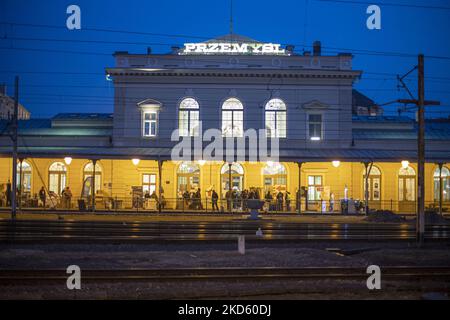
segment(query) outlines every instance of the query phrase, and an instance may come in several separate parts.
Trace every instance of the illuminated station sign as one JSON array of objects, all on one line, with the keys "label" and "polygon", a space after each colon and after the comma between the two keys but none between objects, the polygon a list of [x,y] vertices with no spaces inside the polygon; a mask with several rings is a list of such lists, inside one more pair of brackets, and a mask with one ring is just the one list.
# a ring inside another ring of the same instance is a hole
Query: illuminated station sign
[{"label": "illuminated station sign", "polygon": [[246,55],[289,55],[284,48],[283,50],[280,44],[264,43],[229,43],[223,42],[219,43],[209,42],[203,43],[185,43],[183,49],[178,53],[181,55],[214,54]]}]

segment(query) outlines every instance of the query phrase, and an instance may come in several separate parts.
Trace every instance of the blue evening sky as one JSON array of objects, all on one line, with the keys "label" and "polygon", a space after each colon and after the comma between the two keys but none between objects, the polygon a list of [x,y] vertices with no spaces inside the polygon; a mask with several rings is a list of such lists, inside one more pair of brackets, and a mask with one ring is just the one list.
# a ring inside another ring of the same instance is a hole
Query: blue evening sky
[{"label": "blue evening sky", "polygon": [[[115,65],[111,54],[115,51],[126,51],[143,54],[150,45],[155,53],[167,53],[172,45],[182,46],[184,42],[195,42],[229,33],[230,0],[168,0],[164,1],[142,0],[75,0],[71,1],[51,0],[34,1],[28,0],[0,0],[0,22],[16,23],[0,25],[0,83],[7,83],[9,95],[13,95],[14,76],[19,74],[21,85],[21,101],[32,113],[33,117],[47,117],[60,112],[113,112],[113,84],[105,79],[104,68]],[[295,44],[297,52],[302,52],[304,43],[309,47],[314,40],[321,40],[323,47],[323,53],[354,52],[353,68],[365,71],[356,87],[380,104],[400,98],[407,98],[405,91],[398,91],[395,75],[407,72],[417,63],[417,57],[366,54],[376,52],[404,53],[414,55],[419,53],[440,58],[425,57],[426,99],[441,100],[442,107],[428,107],[428,117],[448,116],[450,112],[450,10],[383,5],[383,1],[378,1],[382,11],[382,30],[370,30],[366,28],[367,4],[317,1],[313,0],[260,0],[256,1],[234,0],[234,32],[262,41],[286,44]],[[81,6],[82,20],[82,30],[69,31],[65,28],[67,15],[66,9],[71,3]],[[385,3],[431,6],[450,7],[450,1],[389,0]],[[415,71],[406,81],[416,95],[417,74]],[[110,29],[130,32],[126,33],[93,31],[89,29]],[[387,113],[396,113],[398,105],[386,107]],[[56,27],[38,27],[29,25],[44,25]]]}]

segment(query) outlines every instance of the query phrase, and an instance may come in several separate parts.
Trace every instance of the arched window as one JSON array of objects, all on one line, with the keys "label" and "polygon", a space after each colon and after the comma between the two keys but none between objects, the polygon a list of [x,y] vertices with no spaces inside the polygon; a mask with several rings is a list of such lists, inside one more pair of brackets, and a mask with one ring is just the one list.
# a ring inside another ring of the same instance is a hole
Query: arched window
[{"label": "arched window", "polygon": [[[442,167],[442,171],[441,175],[442,181],[442,200],[446,202],[450,202],[450,170],[446,167]],[[434,172],[434,199],[435,201],[439,201],[440,197],[439,195],[440,191],[440,170],[438,166]]]},{"label": "arched window", "polygon": [[49,181],[48,185],[49,187],[49,191],[55,192],[56,194],[60,195],[62,191],[66,186],[66,176],[67,170],[65,165],[61,162],[53,162],[49,168]]},{"label": "arched window", "polygon": [[[17,187],[21,189],[21,193],[31,193],[31,176],[32,172],[31,167],[29,163],[25,161],[22,161],[22,163],[18,162],[17,167]],[[21,164],[22,164],[22,171],[21,168]]]},{"label": "arched window", "polygon": [[[381,203],[376,203],[381,201],[381,172],[378,167],[374,166],[371,167],[369,174],[368,184],[369,194],[369,202],[370,200],[369,206],[374,209],[378,209],[380,204]],[[365,179],[366,175],[364,170],[363,181],[363,195],[365,195],[365,191],[366,183]],[[375,203],[372,203],[373,200]]]},{"label": "arched window", "polygon": [[243,105],[238,99],[234,98],[229,98],[223,103],[222,108],[222,135],[225,137],[243,137]]},{"label": "arched window", "polygon": [[178,185],[177,189],[180,197],[186,191],[190,192],[200,187],[200,169],[199,165],[194,162],[187,161],[181,163],[178,168],[177,173],[177,179]]},{"label": "arched window", "polygon": [[[100,163],[96,162],[95,169],[95,192],[97,192],[103,188],[101,188],[102,184],[102,167],[98,164]],[[84,167],[83,174],[83,183],[87,179],[92,177],[93,175],[93,169],[94,167],[92,162],[88,162]]]},{"label": "arched window", "polygon": [[230,182],[230,173],[231,175],[231,189],[239,191],[242,191],[243,189],[244,169],[241,164],[235,162],[231,164],[231,166],[227,163],[224,164],[221,169],[221,175],[222,193],[222,197],[225,197],[227,191],[229,191],[230,187],[229,180]]},{"label": "arched window", "polygon": [[265,121],[266,133],[267,137],[278,138],[286,138],[286,106],[284,102],[280,99],[272,99],[268,101],[265,107]]},{"label": "arched window", "polygon": [[412,167],[408,166],[409,167],[403,168],[403,167],[399,169],[398,180],[398,184],[399,192],[398,190],[399,208],[400,212],[415,212],[415,202],[416,196],[415,192],[416,186],[416,181],[415,172]]},{"label": "arched window", "polygon": [[264,181],[264,190],[266,194],[268,190],[269,191],[273,192],[278,191],[286,191],[287,180],[287,176],[286,169],[284,165],[278,162],[267,162],[266,166],[262,170]]},{"label": "arched window", "polygon": [[179,108],[179,136],[199,136],[199,104],[195,99],[191,98],[186,98],[181,101]]}]

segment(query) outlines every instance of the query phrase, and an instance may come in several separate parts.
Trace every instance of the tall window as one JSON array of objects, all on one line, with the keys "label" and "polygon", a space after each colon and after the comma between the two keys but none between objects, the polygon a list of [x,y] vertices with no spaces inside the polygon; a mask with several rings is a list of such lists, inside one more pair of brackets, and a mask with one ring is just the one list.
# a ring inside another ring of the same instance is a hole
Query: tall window
[{"label": "tall window", "polygon": [[200,166],[193,162],[187,161],[181,163],[178,168],[177,173],[178,192],[180,196],[186,191],[190,192],[197,189],[200,185]]},{"label": "tall window", "polygon": [[[239,191],[242,191],[243,189],[244,169],[240,163],[233,162],[230,169],[229,163],[226,163],[222,166],[221,171],[222,196],[225,197],[226,193],[230,188],[230,172],[231,174],[231,189]],[[230,171],[231,168],[231,173]]]},{"label": "tall window", "polygon": [[312,176],[308,176],[308,200],[311,201],[316,201],[321,199],[322,185],[322,176],[318,175],[310,175]]},{"label": "tall window", "polygon": [[[442,167],[442,175],[441,173],[442,181],[442,200],[446,202],[450,202],[450,170],[446,167]],[[440,171],[438,167],[434,172],[434,199],[435,201],[439,201],[440,197],[439,195],[440,191]]]},{"label": "tall window", "polygon": [[284,165],[278,162],[267,162],[266,166],[263,169],[264,186],[265,192],[270,191],[274,191],[273,189],[280,191],[286,191],[287,180],[287,176],[286,169]]},{"label": "tall window", "polygon": [[222,108],[222,135],[225,137],[243,137],[243,105],[238,99],[234,98],[229,98],[223,103]]},{"label": "tall window", "polygon": [[318,141],[323,139],[322,134],[322,115],[320,114],[309,114],[308,117],[308,130],[309,138],[314,141]]},{"label": "tall window", "polygon": [[143,136],[146,137],[155,137],[157,133],[157,122],[158,112],[156,111],[144,111],[143,114]]},{"label": "tall window", "polygon": [[179,136],[199,136],[199,105],[197,101],[192,98],[187,98],[182,100],[179,107]]},{"label": "tall window", "polygon": [[49,168],[49,191],[52,191],[59,195],[60,195],[62,191],[66,186],[66,176],[67,170],[65,165],[61,162],[54,162]]},{"label": "tall window", "polygon": [[156,174],[143,174],[142,177],[142,186],[143,194],[146,194],[147,192],[151,195],[152,193],[156,191]]},{"label": "tall window", "polygon": [[399,179],[398,183],[399,189],[399,201],[415,201],[415,189],[416,185],[415,172],[413,168],[408,166],[407,168],[403,168],[403,166],[399,171]]},{"label": "tall window", "polygon": [[284,102],[280,99],[272,99],[266,104],[265,109],[265,124],[267,137],[278,138],[286,138],[286,106]]},{"label": "tall window", "polygon": [[31,193],[31,167],[29,163],[25,161],[22,161],[22,175],[20,175],[20,163],[17,164],[17,187],[21,189],[21,193]]},{"label": "tall window", "polygon": [[[369,201],[380,201],[381,199],[381,173],[378,167],[374,166],[372,166],[371,170],[370,170],[368,182],[369,196]],[[363,193],[365,196],[365,175],[364,173],[363,180],[363,189],[364,193]]]},{"label": "tall window", "polygon": [[[101,166],[97,162],[95,166],[95,192],[97,192],[103,188],[101,188],[102,184],[102,170]],[[88,178],[92,177],[93,175],[93,169],[94,167],[92,162],[90,162],[85,165],[83,172],[83,183]]]}]

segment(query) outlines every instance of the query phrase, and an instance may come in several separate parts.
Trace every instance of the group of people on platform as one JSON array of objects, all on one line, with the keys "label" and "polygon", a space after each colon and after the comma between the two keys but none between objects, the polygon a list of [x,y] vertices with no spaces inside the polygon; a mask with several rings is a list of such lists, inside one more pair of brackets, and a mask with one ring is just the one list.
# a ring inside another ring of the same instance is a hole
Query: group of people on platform
[{"label": "group of people on platform", "polygon": [[[29,193],[22,193],[18,185],[16,193],[16,202],[18,206],[22,204],[28,205],[32,207],[54,208],[58,207],[66,209],[71,209],[72,193],[68,186],[63,189],[60,195],[59,195],[53,191],[48,191],[42,186],[38,193],[31,197]],[[12,185],[9,179],[0,194],[0,206],[4,206],[8,207],[12,205]],[[25,195],[28,197],[24,200]],[[28,204],[29,201],[32,204]]]},{"label": "group of people on platform", "polygon": [[159,199],[158,194],[157,196],[155,189],[150,195],[150,192],[148,191],[144,194],[144,198],[145,202],[146,203],[144,207],[149,207],[148,203],[153,200],[155,204],[153,209],[157,210],[160,205],[161,207],[161,209],[165,209],[166,205],[166,201],[163,193],[161,193],[161,199]]}]

